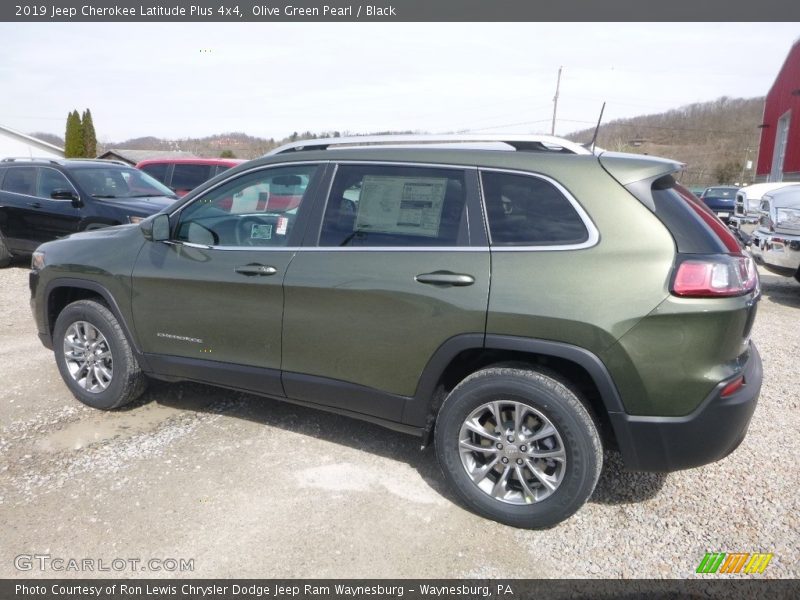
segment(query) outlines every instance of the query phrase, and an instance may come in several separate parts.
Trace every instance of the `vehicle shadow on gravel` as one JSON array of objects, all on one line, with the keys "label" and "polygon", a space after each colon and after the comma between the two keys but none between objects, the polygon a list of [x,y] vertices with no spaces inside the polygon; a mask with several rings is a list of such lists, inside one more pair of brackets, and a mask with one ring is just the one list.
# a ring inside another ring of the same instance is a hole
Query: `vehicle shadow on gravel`
[{"label": "vehicle shadow on gravel", "polygon": [[[122,410],[133,410],[152,401],[171,408],[222,415],[246,420],[282,429],[289,432],[308,436],[405,463],[416,470],[430,488],[446,499],[460,505],[459,499],[450,492],[443,479],[432,446],[420,451],[421,439],[390,430],[374,424],[331,413],[245,393],[235,392],[195,383],[168,383],[153,381],[144,397]],[[605,451],[604,466],[596,488],[589,502],[605,504],[624,504],[642,502],[655,496],[663,486],[667,475],[659,473],[633,473],[624,471],[619,452]]]},{"label": "vehicle shadow on gravel", "polygon": [[782,277],[775,275],[762,275],[760,276],[762,293],[764,297],[775,303],[794,308],[800,308],[800,284],[792,278]]},{"label": "vehicle shadow on gravel", "polygon": [[375,424],[287,402],[195,383],[169,383],[152,380],[143,398],[119,410],[132,410],[151,402],[172,408],[223,415],[229,417],[244,419],[290,432],[315,438],[405,463],[414,468],[432,489],[449,500],[456,502],[443,482],[432,447],[420,450],[421,440],[417,437],[393,431]]},{"label": "vehicle shadow on gravel", "polygon": [[640,503],[656,496],[664,486],[668,477],[668,473],[631,472],[625,470],[621,456],[619,452],[606,450],[604,454],[604,460],[603,469],[594,492],[588,502],[613,505]]}]

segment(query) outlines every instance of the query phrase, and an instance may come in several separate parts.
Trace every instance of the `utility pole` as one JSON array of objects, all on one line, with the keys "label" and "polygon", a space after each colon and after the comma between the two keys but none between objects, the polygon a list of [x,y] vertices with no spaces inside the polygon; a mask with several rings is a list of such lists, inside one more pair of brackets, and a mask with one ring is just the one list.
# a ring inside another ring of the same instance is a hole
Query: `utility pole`
[{"label": "utility pole", "polygon": [[746,149],[744,160],[741,171],[739,181],[739,186],[744,186],[744,180],[745,172],[748,167],[748,158],[751,150],[748,146]]},{"label": "utility pole", "polygon": [[552,122],[551,131],[551,135],[555,135],[555,129],[557,108],[558,100],[559,96],[560,82],[563,66],[560,66],[558,72],[557,85],[555,95],[553,100],[554,104]]}]

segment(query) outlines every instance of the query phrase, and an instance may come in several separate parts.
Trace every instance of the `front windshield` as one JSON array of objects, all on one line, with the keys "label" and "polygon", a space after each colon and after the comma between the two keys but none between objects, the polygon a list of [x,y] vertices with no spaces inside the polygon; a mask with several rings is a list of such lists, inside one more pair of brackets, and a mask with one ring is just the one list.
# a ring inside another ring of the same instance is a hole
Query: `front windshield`
[{"label": "front windshield", "polygon": [[172,191],[152,177],[142,171],[136,169],[117,166],[104,166],[75,169],[71,172],[82,188],[95,198],[124,198],[158,196],[176,197]]}]

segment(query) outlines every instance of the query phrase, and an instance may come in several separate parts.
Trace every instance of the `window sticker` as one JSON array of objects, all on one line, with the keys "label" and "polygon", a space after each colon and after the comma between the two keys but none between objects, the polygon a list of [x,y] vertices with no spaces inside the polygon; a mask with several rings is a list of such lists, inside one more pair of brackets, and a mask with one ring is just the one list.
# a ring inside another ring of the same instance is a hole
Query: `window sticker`
[{"label": "window sticker", "polygon": [[282,236],[286,235],[288,227],[288,217],[279,217],[277,223],[276,234]]},{"label": "window sticker", "polygon": [[443,203],[447,185],[447,178],[372,176],[364,176],[361,190],[356,221],[356,230],[385,233],[408,234],[429,237],[437,237],[439,233]]},{"label": "window sticker", "polygon": [[273,227],[272,224],[258,224],[254,223],[251,227],[251,233],[250,235],[251,239],[272,239],[272,231]]}]

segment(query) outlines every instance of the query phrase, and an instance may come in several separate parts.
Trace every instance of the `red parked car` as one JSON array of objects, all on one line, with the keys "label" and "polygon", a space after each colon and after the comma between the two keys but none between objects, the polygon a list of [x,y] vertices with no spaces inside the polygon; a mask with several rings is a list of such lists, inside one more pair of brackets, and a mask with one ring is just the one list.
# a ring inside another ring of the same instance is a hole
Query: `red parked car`
[{"label": "red parked car", "polygon": [[215,158],[165,158],[140,161],[136,166],[170,188],[180,197],[184,195],[207,180],[228,169],[247,161],[239,159]]}]

